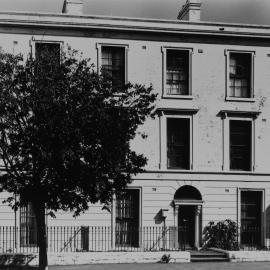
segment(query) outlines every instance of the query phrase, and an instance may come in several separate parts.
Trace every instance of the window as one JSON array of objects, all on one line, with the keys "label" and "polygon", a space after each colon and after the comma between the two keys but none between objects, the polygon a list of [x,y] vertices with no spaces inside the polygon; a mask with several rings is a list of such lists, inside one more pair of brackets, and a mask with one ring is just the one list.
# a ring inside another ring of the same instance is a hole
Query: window
[{"label": "window", "polygon": [[22,246],[30,246],[37,245],[37,230],[36,215],[35,215],[33,207],[31,203],[27,203],[29,204],[26,206],[22,206],[20,209],[20,242]]},{"label": "window", "polygon": [[190,169],[190,120],[187,118],[167,118],[167,169]]},{"label": "window", "polygon": [[226,53],[227,57],[227,68],[228,72],[227,77],[227,95],[226,100],[242,101],[253,101],[254,94],[253,87],[253,80],[254,74],[253,68],[254,58],[255,52],[248,52],[230,51]]},{"label": "window", "polygon": [[163,59],[164,63],[163,80],[163,95],[166,97],[189,98],[191,94],[191,78],[190,74],[191,66],[191,55],[192,51],[191,49],[169,48],[163,47]]},{"label": "window", "polygon": [[35,45],[35,58],[39,63],[38,68],[36,68],[42,72],[46,71],[47,73],[49,67],[49,71],[53,71],[58,64],[59,66],[60,60],[60,43],[56,43],[36,42]]},{"label": "window", "polygon": [[188,95],[189,93],[189,52],[187,51],[175,50],[167,50],[166,74],[166,93],[169,95]]},{"label": "window", "polygon": [[158,168],[161,170],[193,170],[194,166],[193,159],[193,141],[194,143],[193,134],[193,125],[195,120],[194,115],[200,110],[196,108],[170,108],[166,107],[164,108],[157,108],[157,112],[159,116],[159,159]]},{"label": "window", "polygon": [[262,191],[241,191],[241,244],[244,245],[260,246],[261,242],[261,235],[262,213]]},{"label": "window", "polygon": [[125,65],[126,59],[125,58],[126,53],[126,49],[125,47],[113,46],[101,46],[101,68],[102,72],[106,73],[111,79],[112,81],[112,87],[117,89],[119,88],[120,89],[125,85],[126,81],[126,70]]},{"label": "window", "polygon": [[251,139],[252,129],[252,122],[250,121],[230,120],[230,169],[233,170],[237,170],[250,171],[251,169],[251,147],[252,143]]},{"label": "window", "polygon": [[116,201],[116,244],[123,246],[123,245],[132,246],[139,246],[139,189],[127,189],[125,195],[122,197],[118,197]]},{"label": "window", "polygon": [[223,137],[223,157],[222,170],[227,171],[231,170],[246,171],[256,171],[256,159],[255,152],[256,145],[255,134],[256,118],[260,115],[261,111],[251,111],[229,110],[221,110],[218,115],[222,117]]},{"label": "window", "polygon": [[250,97],[251,79],[251,56],[250,54],[238,53],[230,53],[230,86],[229,84],[230,90],[230,97],[239,97],[248,98]]}]

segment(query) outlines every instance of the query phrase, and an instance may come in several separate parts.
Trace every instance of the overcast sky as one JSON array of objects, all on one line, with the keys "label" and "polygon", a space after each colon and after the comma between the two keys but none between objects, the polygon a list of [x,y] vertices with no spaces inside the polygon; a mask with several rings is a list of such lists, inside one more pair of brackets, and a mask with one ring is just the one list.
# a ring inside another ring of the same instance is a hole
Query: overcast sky
[{"label": "overcast sky", "polygon": [[[178,12],[186,0],[84,0],[84,13],[92,15],[107,15],[131,17],[176,19]],[[202,13],[202,20],[207,21],[234,22],[258,24],[266,24],[270,25],[270,0],[203,0]],[[0,7],[1,11],[9,10],[18,11],[56,12],[61,12],[62,6],[64,0],[0,0]]]}]

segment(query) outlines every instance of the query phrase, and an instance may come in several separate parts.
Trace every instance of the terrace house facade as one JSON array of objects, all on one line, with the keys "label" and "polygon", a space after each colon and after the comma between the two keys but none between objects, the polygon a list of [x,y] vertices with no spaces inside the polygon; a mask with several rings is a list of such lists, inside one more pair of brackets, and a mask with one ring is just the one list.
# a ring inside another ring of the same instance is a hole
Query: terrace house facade
[{"label": "terrace house facade", "polygon": [[[67,1],[64,6],[62,14],[48,14],[0,12],[0,45],[5,51],[38,57],[39,53],[46,48],[56,53],[67,44],[82,51],[85,57],[90,57],[98,70],[102,67],[111,74],[115,85],[121,85],[129,81],[152,85],[158,95],[157,108],[157,117],[146,121],[139,131],[148,133],[148,137],[143,141],[140,136],[131,142],[133,149],[149,158],[145,172],[135,177],[128,189],[126,198],[120,200],[114,198],[110,211],[104,210],[102,205],[92,205],[88,212],[75,219],[71,213],[58,212],[55,219],[48,217],[47,222],[48,227],[61,226],[74,226],[81,228],[62,242],[63,248],[76,236],[80,236],[80,245],[83,250],[91,250],[91,243],[103,226],[107,236],[106,249],[115,249],[119,244],[139,248],[145,244],[143,232],[151,227],[160,228],[154,239],[147,242],[153,249],[163,241],[168,248],[179,249],[183,243],[188,247],[200,248],[201,244],[203,228],[211,221],[230,219],[237,222],[242,227],[239,241],[243,245],[269,246],[270,234],[270,75],[270,27],[258,25],[247,25],[205,22],[200,21],[201,2],[193,0],[188,0],[180,12],[177,20],[164,20],[90,16],[81,14],[83,1]],[[15,212],[1,201],[0,206],[0,226],[16,226],[22,231],[17,235],[16,246],[34,246],[36,242],[35,235],[31,234],[31,229],[35,230],[35,216],[30,205]],[[7,194],[1,192],[0,199],[6,198]],[[185,233],[177,228],[187,228]],[[105,241],[100,238],[95,243]]]}]

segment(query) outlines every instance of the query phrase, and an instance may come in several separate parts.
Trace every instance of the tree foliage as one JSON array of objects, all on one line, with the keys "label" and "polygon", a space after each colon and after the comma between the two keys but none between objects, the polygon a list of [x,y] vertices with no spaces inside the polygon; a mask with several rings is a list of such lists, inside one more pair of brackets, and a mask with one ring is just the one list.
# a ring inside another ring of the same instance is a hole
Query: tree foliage
[{"label": "tree foliage", "polygon": [[[132,175],[142,172],[147,161],[144,156],[133,151],[130,147],[130,141],[135,137],[137,128],[152,114],[156,97],[151,87],[129,83],[119,90],[112,87],[111,79],[105,74],[98,74],[95,70],[89,59],[84,59],[81,54],[71,49],[61,53],[61,61],[58,61],[57,56],[48,51],[37,57],[24,60],[20,55],[15,56],[1,51],[0,56],[0,156],[3,161],[5,169],[0,176],[0,183],[1,189],[19,195],[20,200],[14,201],[14,195],[7,200],[16,208],[29,202],[33,204],[35,211],[43,213],[45,208],[54,211],[61,209],[73,211],[75,216],[88,209],[90,203],[109,203],[113,193],[123,190],[132,179]],[[46,225],[41,216],[37,226]]]}]

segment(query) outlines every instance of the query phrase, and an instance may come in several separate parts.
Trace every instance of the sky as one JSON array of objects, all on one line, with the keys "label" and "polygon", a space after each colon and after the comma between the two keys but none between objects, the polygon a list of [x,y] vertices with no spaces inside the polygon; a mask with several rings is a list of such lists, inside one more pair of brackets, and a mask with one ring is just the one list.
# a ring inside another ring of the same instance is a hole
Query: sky
[{"label": "sky", "polygon": [[[179,11],[186,0],[84,0],[84,14],[95,15],[106,15],[130,17],[166,19],[176,19]],[[262,24],[270,25],[270,0],[202,0],[202,21],[226,22],[235,23]],[[54,12],[60,13],[61,11],[64,0],[0,0],[0,11],[7,11],[5,10],[13,11]]]}]

